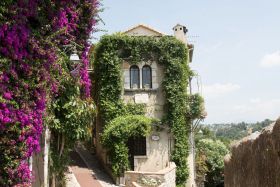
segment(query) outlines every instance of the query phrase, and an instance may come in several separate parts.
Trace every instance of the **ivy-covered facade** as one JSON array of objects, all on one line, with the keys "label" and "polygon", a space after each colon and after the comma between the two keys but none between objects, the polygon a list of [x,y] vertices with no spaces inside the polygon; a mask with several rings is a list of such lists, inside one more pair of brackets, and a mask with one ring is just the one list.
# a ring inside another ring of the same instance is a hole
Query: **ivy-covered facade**
[{"label": "ivy-covered facade", "polygon": [[[129,186],[128,182],[135,182],[139,184],[149,181],[147,178],[135,177],[138,172],[142,177],[145,172],[157,173],[163,171],[171,167],[173,162],[176,164],[176,185],[183,185],[188,178],[188,168],[187,164],[188,150],[188,137],[191,121],[202,113],[202,101],[200,97],[188,95],[188,82],[193,74],[189,67],[189,52],[188,45],[172,36],[167,36],[144,25],[140,25],[122,33],[103,36],[95,48],[93,58],[93,88],[95,91],[94,98],[97,108],[95,129],[96,145],[97,154],[102,163],[112,176],[117,178],[125,176],[126,186]],[[159,177],[150,181],[156,182],[156,185],[168,182]],[[175,186],[175,168],[174,170],[174,184],[169,184],[169,186]],[[180,33],[184,35],[186,31],[185,28]],[[132,175],[129,171],[135,171]],[[196,103],[195,107],[192,103]]]}]

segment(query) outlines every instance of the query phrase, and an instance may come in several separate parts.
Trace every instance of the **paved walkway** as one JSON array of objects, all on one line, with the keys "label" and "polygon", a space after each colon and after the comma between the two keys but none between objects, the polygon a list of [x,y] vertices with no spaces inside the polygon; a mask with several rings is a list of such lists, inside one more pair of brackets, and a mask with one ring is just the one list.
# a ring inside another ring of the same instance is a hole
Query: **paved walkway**
[{"label": "paved walkway", "polygon": [[73,173],[73,172],[70,166],[68,168],[68,172],[65,173],[66,181],[66,187],[80,187],[80,185],[77,180],[74,174]]},{"label": "paved walkway", "polygon": [[[70,166],[70,172],[71,174],[71,169],[74,176],[69,174],[70,180],[71,182],[68,183],[68,187],[103,187],[97,179],[94,172],[89,168],[77,152],[71,152],[70,157],[71,155],[71,159],[75,162]],[[76,183],[74,177],[77,180],[78,184]]]},{"label": "paved walkway", "polygon": [[69,167],[69,172],[66,173],[66,187],[118,187],[118,186],[114,184],[110,177],[106,174],[95,155],[93,155],[82,146],[80,145],[75,148],[75,151],[71,152],[70,156],[73,161],[73,162]]},{"label": "paved walkway", "polygon": [[[100,183],[102,187],[118,187],[118,186],[114,184],[111,178],[107,175],[102,167],[98,161],[97,157],[94,155],[93,155],[82,146],[77,146],[75,150],[77,150],[76,151],[82,159],[86,165],[95,177],[95,180],[99,182]],[[82,186],[81,184],[81,187],[88,187],[86,186]],[[97,185],[96,187],[98,187]]]}]

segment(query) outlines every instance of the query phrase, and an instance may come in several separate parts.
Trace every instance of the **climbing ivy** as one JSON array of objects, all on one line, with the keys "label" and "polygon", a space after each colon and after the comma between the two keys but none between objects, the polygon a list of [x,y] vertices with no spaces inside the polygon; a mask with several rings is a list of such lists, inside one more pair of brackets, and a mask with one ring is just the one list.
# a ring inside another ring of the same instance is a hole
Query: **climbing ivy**
[{"label": "climbing ivy", "polygon": [[151,131],[151,125],[157,121],[157,120],[149,118],[144,116],[145,112],[145,104],[135,104],[131,103],[125,104],[120,100],[117,106],[117,109],[107,104],[106,106],[108,110],[107,111],[108,115],[114,114],[119,117],[117,117],[110,121],[107,125],[102,135],[102,142],[104,146],[108,149],[109,156],[111,159],[112,168],[113,172],[116,176],[120,176],[125,171],[131,168],[129,164],[127,142],[130,137],[140,137],[147,136]]},{"label": "climbing ivy", "polygon": [[45,123],[46,123],[51,131],[50,156],[50,178],[53,185],[58,186],[65,186],[65,172],[66,172],[71,160],[70,157],[70,151],[73,150],[74,145],[77,141],[86,139],[89,137],[91,121],[94,114],[94,107],[90,99],[82,100],[79,86],[75,85],[75,80],[70,77],[65,76],[66,81],[61,82],[63,86],[59,90],[60,95],[56,96],[54,100],[49,103],[48,108],[48,115],[45,119]]},{"label": "climbing ivy", "polygon": [[119,175],[130,168],[129,164],[128,155],[128,149],[126,143],[130,137],[140,137],[147,136],[151,131],[152,124],[157,121],[146,117],[142,115],[128,115],[126,116],[120,116],[111,121],[107,126],[103,133],[102,140],[105,147],[107,147],[111,158],[112,166],[113,173],[119,176]]},{"label": "climbing ivy", "polygon": [[[173,37],[169,36],[158,37],[134,36],[130,36],[119,34],[103,36],[95,48],[94,57],[94,89],[96,90],[95,101],[97,106],[100,119],[104,124],[103,143],[112,153],[113,170],[115,174],[119,174],[129,167],[127,159],[128,149],[125,144],[128,135],[146,135],[149,131],[150,120],[141,118],[140,116],[124,116],[124,105],[121,96],[123,86],[121,65],[124,60],[132,64],[136,64],[145,61],[155,61],[164,66],[164,79],[162,84],[166,99],[165,107],[166,111],[162,123],[170,125],[175,141],[174,150],[172,154],[172,160],[177,164],[176,177],[176,184],[184,184],[188,176],[187,160],[188,150],[188,137],[189,127],[193,118],[191,111],[195,105],[190,103],[190,99],[187,95],[188,78],[193,74],[189,68],[188,63],[188,50],[184,44]],[[145,125],[139,132],[140,125]]]},{"label": "climbing ivy", "polygon": [[204,104],[204,100],[200,95],[196,93],[197,94],[188,95],[189,111],[188,109],[187,118],[190,120],[198,119],[202,119],[205,118],[206,113],[205,112]]}]

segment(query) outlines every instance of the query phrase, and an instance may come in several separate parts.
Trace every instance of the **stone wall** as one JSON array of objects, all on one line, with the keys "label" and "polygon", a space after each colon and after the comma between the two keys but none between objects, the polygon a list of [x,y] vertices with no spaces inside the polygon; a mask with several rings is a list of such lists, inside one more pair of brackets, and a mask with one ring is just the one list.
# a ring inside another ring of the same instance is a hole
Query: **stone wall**
[{"label": "stone wall", "polygon": [[49,157],[50,137],[50,132],[48,128],[46,126],[46,129],[44,129],[43,133],[40,139],[40,141],[41,149],[39,153],[35,153],[32,157],[31,168],[34,179],[32,183],[32,187],[47,187],[49,186],[48,181],[49,183],[49,166],[48,168],[49,162]]},{"label": "stone wall", "polygon": [[196,186],[195,179],[196,175],[195,177],[195,149],[194,138],[194,134],[191,132],[189,136],[189,154],[187,160],[189,171],[189,177],[186,184],[186,187],[194,187]]},{"label": "stone wall", "polygon": [[[170,139],[171,135],[169,131],[169,130],[166,129],[159,132],[154,132],[150,135],[146,137],[146,153],[148,153],[144,156],[134,156],[134,171],[142,171],[153,172],[161,170],[167,167],[170,161],[170,157],[172,146],[172,140]],[[153,140],[153,136],[156,136],[160,139],[156,140]]]},{"label": "stone wall", "polygon": [[170,163],[170,165],[164,169],[157,172],[149,172],[133,171],[129,171],[125,172],[125,186],[128,187],[147,187],[151,186],[151,187],[155,186],[162,187],[174,187],[176,186],[175,182],[176,174],[176,166],[174,163]]},{"label": "stone wall", "polygon": [[[143,62],[137,64],[140,70],[140,89],[130,89],[130,75],[129,71],[131,66],[128,62],[124,61],[122,65],[123,77],[124,89],[122,97],[125,103],[141,103],[146,105],[146,116],[160,119],[164,116],[164,111],[165,97],[163,93],[162,83],[164,75],[164,70],[162,66],[156,62],[151,61]],[[158,132],[153,132],[148,136],[146,138],[146,151],[147,155],[143,156],[134,156],[134,171],[156,172],[165,168],[168,164],[170,160],[171,149],[173,144],[173,139],[169,129],[165,129]],[[152,70],[152,89],[146,89],[142,88],[142,69],[144,65],[149,65]],[[156,136],[160,138],[157,140],[153,140],[152,136]]]},{"label": "stone wall", "polygon": [[254,133],[238,142],[232,146],[231,156],[230,154],[225,157],[225,187],[280,187],[280,117],[277,121],[264,129],[259,133]]},{"label": "stone wall", "polygon": [[44,153],[44,149],[39,152],[40,153],[35,153],[32,157],[32,171],[34,178],[32,185],[32,187],[40,187],[44,186]]}]

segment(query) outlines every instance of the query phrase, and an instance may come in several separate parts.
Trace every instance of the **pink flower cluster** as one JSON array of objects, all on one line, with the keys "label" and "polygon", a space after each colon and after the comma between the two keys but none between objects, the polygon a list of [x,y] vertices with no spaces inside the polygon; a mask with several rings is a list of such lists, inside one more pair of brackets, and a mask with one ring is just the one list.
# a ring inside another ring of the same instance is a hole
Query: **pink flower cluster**
[{"label": "pink flower cluster", "polygon": [[[8,7],[6,7],[9,13],[6,21],[0,24],[0,59],[4,60],[0,65],[0,146],[4,146],[3,150],[8,150],[4,153],[0,153],[0,171],[1,175],[0,179],[0,186],[14,186],[30,184],[32,177],[28,167],[27,159],[34,153],[40,151],[40,146],[39,142],[43,128],[43,118],[46,111],[47,98],[51,98],[58,93],[60,81],[57,75],[61,73],[61,66],[57,62],[57,48],[63,49],[63,46],[67,44],[76,43],[84,48],[79,50],[82,60],[79,71],[80,75],[80,81],[85,97],[90,96],[90,82],[87,71],[89,60],[87,55],[89,47],[88,40],[91,33],[96,22],[95,15],[99,4],[98,0],[52,0],[47,2],[42,0],[17,0]],[[56,32],[60,33],[51,40],[57,46],[53,46],[45,41],[45,38]],[[10,154],[10,159],[2,160],[3,154]],[[11,181],[8,183],[1,183],[4,181]],[[16,150],[21,150],[18,154]],[[7,175],[8,179],[3,178]]]},{"label": "pink flower cluster", "polygon": [[16,184],[13,186],[18,187],[16,186],[21,187],[26,186],[26,187],[30,186],[30,180],[32,177],[31,171],[30,171],[28,162],[26,161],[21,161],[17,169],[18,170],[14,170],[8,169],[8,171],[7,171],[10,178],[13,179],[11,178],[24,179],[21,182],[21,184]]}]

